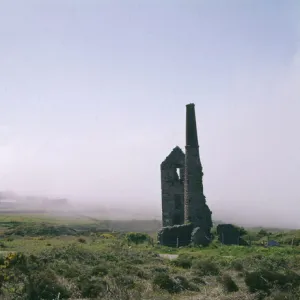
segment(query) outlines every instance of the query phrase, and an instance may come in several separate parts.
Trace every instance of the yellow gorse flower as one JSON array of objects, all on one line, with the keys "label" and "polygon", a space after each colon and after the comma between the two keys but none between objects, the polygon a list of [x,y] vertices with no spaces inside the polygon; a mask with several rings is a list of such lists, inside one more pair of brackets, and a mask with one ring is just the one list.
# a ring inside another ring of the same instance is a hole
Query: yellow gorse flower
[{"label": "yellow gorse flower", "polygon": [[15,252],[10,252],[6,257],[4,263],[5,267],[8,267],[13,260],[17,257],[17,253]]}]

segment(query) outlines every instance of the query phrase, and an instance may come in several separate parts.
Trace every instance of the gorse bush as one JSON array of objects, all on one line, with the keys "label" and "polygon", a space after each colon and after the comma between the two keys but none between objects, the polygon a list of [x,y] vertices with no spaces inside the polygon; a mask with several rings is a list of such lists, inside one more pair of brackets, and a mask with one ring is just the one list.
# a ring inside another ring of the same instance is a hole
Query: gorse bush
[{"label": "gorse bush", "polygon": [[239,272],[243,271],[244,267],[242,261],[240,260],[234,260],[233,262],[232,260],[231,266],[235,271],[239,271]]},{"label": "gorse bush", "polygon": [[289,290],[298,288],[300,285],[300,275],[294,272],[288,271],[285,273],[281,273],[264,269],[262,269],[257,271],[246,273],[245,282],[248,287],[250,292],[253,293],[260,291],[264,291],[268,294],[270,294],[271,289],[276,287],[283,291],[287,291]]},{"label": "gorse bush", "polygon": [[36,300],[41,299],[50,300],[55,299],[59,294],[61,299],[68,299],[71,295],[71,291],[68,291],[66,287],[59,282],[56,276],[53,271],[49,270],[44,270],[46,271],[36,272],[30,275],[29,280],[25,284],[25,290],[27,293],[28,299]]},{"label": "gorse bush", "polygon": [[195,284],[194,284],[187,279],[186,277],[182,276],[175,276],[174,279],[178,284],[181,288],[181,290],[198,291],[199,291],[199,287]]},{"label": "gorse bush", "polygon": [[192,267],[193,262],[193,258],[191,256],[185,255],[179,255],[178,258],[172,261],[171,260],[171,264],[177,267],[182,267],[180,268],[188,269]]},{"label": "gorse bush", "polygon": [[141,244],[147,241],[151,241],[149,240],[151,239],[149,235],[143,233],[139,233],[131,232],[126,234],[125,238],[128,243]]},{"label": "gorse bush", "polygon": [[85,278],[79,283],[81,294],[83,297],[92,298],[96,298],[104,295],[107,289],[107,284],[105,280],[93,278]]},{"label": "gorse bush", "polygon": [[196,284],[191,283],[188,279],[183,276],[176,275],[173,279],[169,274],[163,273],[159,273],[154,276],[153,280],[153,284],[159,287],[160,289],[168,291],[170,293],[178,293],[185,290],[194,291],[198,291],[199,289]]},{"label": "gorse bush", "polygon": [[231,292],[235,292],[239,290],[238,286],[237,285],[234,281],[230,275],[226,274],[223,274],[219,279],[219,281],[222,285],[225,291],[231,293]]},{"label": "gorse bush", "polygon": [[82,237],[80,237],[79,239],[78,237],[78,242],[81,243],[86,243],[86,239]]},{"label": "gorse bush", "polygon": [[193,262],[192,268],[195,273],[202,276],[213,275],[218,275],[220,272],[218,265],[216,263],[209,259],[195,259]]},{"label": "gorse bush", "polygon": [[105,234],[101,234],[100,237],[106,239],[113,239],[117,238],[113,235],[109,233],[103,233]]},{"label": "gorse bush", "polygon": [[158,273],[160,274],[156,274],[153,279],[153,284],[157,286],[161,289],[168,291],[170,293],[177,293],[181,291],[182,289],[182,287],[179,282],[170,277],[170,275],[163,273]]}]

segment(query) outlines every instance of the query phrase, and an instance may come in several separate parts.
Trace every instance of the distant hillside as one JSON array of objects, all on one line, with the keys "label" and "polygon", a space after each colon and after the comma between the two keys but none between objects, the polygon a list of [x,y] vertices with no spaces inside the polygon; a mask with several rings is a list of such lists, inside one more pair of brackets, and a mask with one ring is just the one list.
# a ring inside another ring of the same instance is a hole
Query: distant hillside
[{"label": "distant hillside", "polygon": [[6,208],[18,210],[55,210],[59,209],[60,210],[65,209],[67,210],[71,208],[68,200],[63,198],[53,199],[55,198],[50,198],[42,196],[27,196],[19,195],[13,192],[9,191],[0,191],[0,208],[1,210]]}]

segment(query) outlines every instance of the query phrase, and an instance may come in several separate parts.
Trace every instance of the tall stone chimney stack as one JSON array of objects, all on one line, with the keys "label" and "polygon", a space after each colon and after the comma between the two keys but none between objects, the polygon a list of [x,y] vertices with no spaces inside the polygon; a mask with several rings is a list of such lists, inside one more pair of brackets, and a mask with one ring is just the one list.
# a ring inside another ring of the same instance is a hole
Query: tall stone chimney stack
[{"label": "tall stone chimney stack", "polygon": [[184,217],[185,223],[192,223],[196,227],[200,227],[207,236],[209,237],[212,224],[211,212],[206,203],[205,197],[203,193],[203,176],[202,165],[200,160],[196,121],[195,108],[195,104],[186,104],[186,144],[185,148],[186,150],[185,155],[184,198]]},{"label": "tall stone chimney stack", "polygon": [[187,104],[186,107],[186,146],[194,147],[197,148],[199,147],[198,143],[197,128],[196,124],[195,105],[193,104]]}]

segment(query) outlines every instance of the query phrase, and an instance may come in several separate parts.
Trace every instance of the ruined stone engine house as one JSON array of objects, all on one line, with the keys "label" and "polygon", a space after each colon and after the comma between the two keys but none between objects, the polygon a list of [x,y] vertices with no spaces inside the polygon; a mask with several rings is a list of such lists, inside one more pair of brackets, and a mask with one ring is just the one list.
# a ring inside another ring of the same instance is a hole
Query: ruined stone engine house
[{"label": "ruined stone engine house", "polygon": [[[212,225],[211,211],[207,205],[203,190],[203,176],[202,165],[200,159],[195,112],[195,104],[188,104],[186,107],[186,139],[185,154],[177,145],[161,164],[161,180],[162,202],[162,218],[163,228],[159,233],[159,239],[160,243],[165,245],[174,243],[174,238],[181,239],[182,244],[188,244],[192,241],[198,240],[198,244],[205,244],[210,238],[210,232]],[[167,231],[172,233],[169,240],[165,235]],[[191,233],[197,232],[198,239]],[[186,226],[183,231],[179,228]],[[184,236],[179,233],[184,231]],[[190,228],[187,232],[186,228]]]}]

